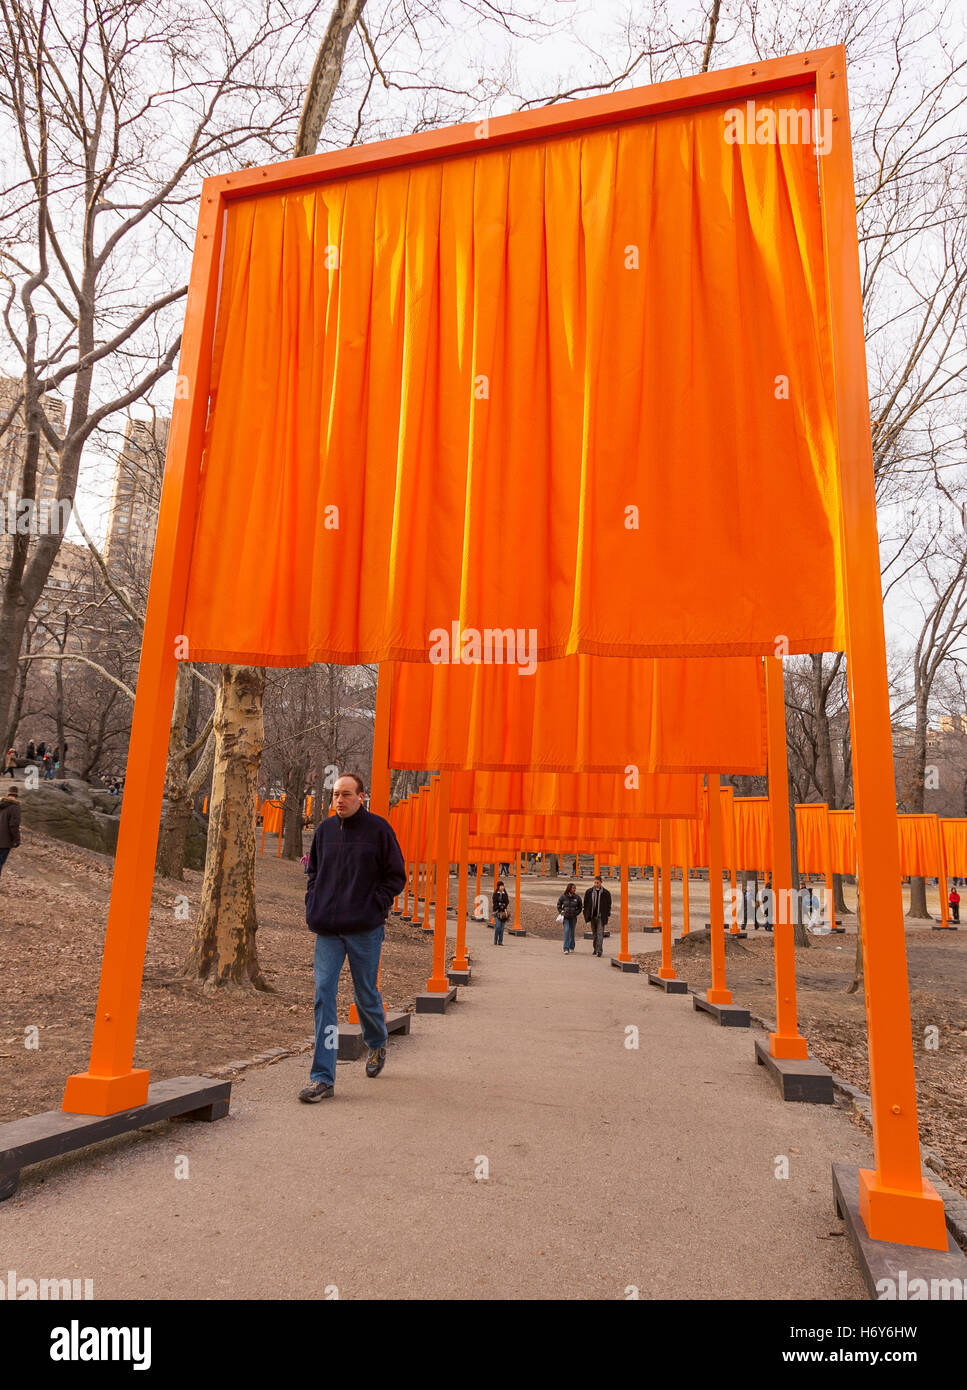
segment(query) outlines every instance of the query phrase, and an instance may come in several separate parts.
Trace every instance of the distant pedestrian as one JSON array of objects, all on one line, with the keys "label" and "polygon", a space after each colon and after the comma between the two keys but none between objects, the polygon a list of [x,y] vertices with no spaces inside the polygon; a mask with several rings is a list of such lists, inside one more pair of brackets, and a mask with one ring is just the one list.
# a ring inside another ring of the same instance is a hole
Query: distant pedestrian
[{"label": "distant pedestrian", "polygon": [[46,745],[44,741],[41,741],[37,746],[37,756],[38,760],[42,761],[46,751]]},{"label": "distant pedestrian", "polygon": [[48,749],[43,756],[43,769],[42,778],[45,780],[54,780],[55,760],[52,752]]},{"label": "distant pedestrian", "polygon": [[35,742],[32,738],[28,743],[26,751],[26,757],[28,761],[34,761],[36,758],[36,749]]},{"label": "distant pedestrian", "polygon": [[506,891],[503,880],[498,880],[493,897],[492,905],[494,913],[494,945],[503,945],[504,927],[509,915],[509,897]]},{"label": "distant pedestrian", "polygon": [[12,785],[0,802],[0,875],[11,848],[19,847],[21,843],[20,827],[21,821],[21,812],[18,786]]},{"label": "distant pedestrian", "polygon": [[948,899],[951,919],[954,923],[959,924],[959,917],[960,895],[956,886],[951,888]]},{"label": "distant pedestrian", "polygon": [[601,877],[596,876],[592,887],[588,889],[584,897],[583,914],[593,933],[593,948],[595,956],[601,957],[603,953],[603,934],[611,913],[612,899],[608,889],[603,888]]},{"label": "distant pedestrian", "polygon": [[558,915],[562,918],[564,929],[564,940],[563,947],[564,953],[575,952],[575,924],[581,912],[582,902],[575,889],[575,885],[572,881],[567,886],[564,892],[559,898],[557,904]]},{"label": "distant pedestrian", "polygon": [[499,873],[503,875],[510,876],[510,867],[509,863],[501,862],[499,865]]},{"label": "distant pedestrian", "polygon": [[4,761],[4,774],[9,776],[13,781],[15,778],[15,772],[17,757],[14,747],[10,747],[6,753]]}]

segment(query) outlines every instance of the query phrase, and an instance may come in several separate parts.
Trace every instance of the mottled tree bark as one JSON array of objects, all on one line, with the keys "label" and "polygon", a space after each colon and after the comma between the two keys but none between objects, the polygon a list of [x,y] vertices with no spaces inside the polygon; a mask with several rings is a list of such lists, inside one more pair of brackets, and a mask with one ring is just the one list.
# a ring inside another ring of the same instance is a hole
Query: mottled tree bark
[{"label": "mottled tree bark", "polygon": [[205,872],[199,917],[182,977],[202,982],[206,989],[271,989],[259,968],[255,937],[257,925],[254,897],[256,840],[254,810],[261,753],[264,741],[262,706],[265,673],[259,668],[226,666],[221,671],[214,716],[215,756]]}]

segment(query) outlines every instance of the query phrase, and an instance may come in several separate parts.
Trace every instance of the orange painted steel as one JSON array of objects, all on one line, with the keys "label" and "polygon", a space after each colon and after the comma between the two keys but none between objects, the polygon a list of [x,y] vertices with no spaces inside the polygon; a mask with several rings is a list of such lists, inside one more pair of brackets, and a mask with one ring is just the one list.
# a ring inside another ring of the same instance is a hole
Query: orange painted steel
[{"label": "orange painted steel", "polygon": [[661,879],[661,923],[662,961],[658,974],[661,979],[676,980],[676,973],[672,963],[671,908],[671,885],[670,881],[671,867],[671,822],[662,820],[660,832]]},{"label": "orange painted steel", "polygon": [[520,915],[521,893],[522,855],[519,849],[515,854],[515,918],[513,926],[513,930],[518,931],[522,930]]},{"label": "orange painted steel", "polygon": [[474,915],[475,919],[482,920],[486,919],[486,914],[481,915],[480,902],[481,904],[481,886],[483,865],[482,861],[478,859],[477,863],[474,908]]},{"label": "orange painted steel", "polygon": [[660,901],[659,897],[660,889],[659,861],[657,855],[653,860],[652,864],[653,886],[653,912],[652,927],[660,927]]},{"label": "orange painted steel", "polygon": [[176,675],[176,642],[182,634],[198,493],[199,465],[208,412],[211,346],[216,314],[223,217],[219,196],[210,189],[202,195],[187,302],[178,378],[189,385],[187,393],[177,393],[172,412],[129,747],[125,787],[88,1069],[68,1077],[61,1109],[70,1113],[108,1115],[146,1103],[150,1073],[132,1066]]},{"label": "orange painted steel", "polygon": [[844,48],[835,48],[816,67],[816,105],[835,126],[828,153],[818,163],[830,330],[841,513],[840,553],[842,565],[860,901],[863,941],[870,1087],[875,1163],[873,1170],[860,1170],[860,1209],[868,1234],[874,1239],[946,1250],[947,1236],[942,1200],[922,1174],[896,823],[894,769],[866,371],[861,289]]},{"label": "orange painted steel", "polygon": [[[686,852],[686,856],[683,861],[682,868],[682,887],[683,921],[682,936],[689,935],[690,929],[689,881],[690,871]],[[683,837],[687,846],[687,837]]]},{"label": "orange painted steel", "polygon": [[449,836],[450,820],[449,797],[451,773],[445,772],[439,775],[436,788],[435,863],[436,884],[433,938],[433,957],[432,972],[427,982],[427,991],[433,993],[446,993],[450,988],[446,973],[446,934],[449,887]]},{"label": "orange painted steel", "polygon": [[630,962],[632,958],[630,954],[629,943],[629,887],[628,854],[627,845],[622,844],[620,851],[620,946],[617,959],[622,962]]},{"label": "orange painted steel", "polygon": [[774,656],[765,659],[766,675],[768,744],[769,752],[768,797],[771,837],[774,960],[777,1028],[770,1036],[770,1054],[778,1058],[808,1058],[808,1047],[798,1028],[797,1019],[794,926],[789,909],[793,892],[790,835],[786,721],[782,661]]},{"label": "orange painted steel", "polygon": [[451,968],[456,971],[465,971],[469,969],[466,938],[467,928],[467,896],[468,878],[469,814],[460,814],[459,819],[459,841],[456,922],[456,942],[455,953]]},{"label": "orange painted steel", "polygon": [[722,799],[720,795],[720,780],[718,774],[710,774],[707,779],[708,793],[709,894],[710,898],[711,971],[712,983],[705,993],[709,1003],[729,1004],[733,1001],[731,993],[726,987],[723,900]]}]

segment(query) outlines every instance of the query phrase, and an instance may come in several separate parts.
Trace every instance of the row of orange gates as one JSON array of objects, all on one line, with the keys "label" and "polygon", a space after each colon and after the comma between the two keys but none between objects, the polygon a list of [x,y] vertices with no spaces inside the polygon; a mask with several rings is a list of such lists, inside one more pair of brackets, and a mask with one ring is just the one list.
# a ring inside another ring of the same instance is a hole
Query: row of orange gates
[{"label": "row of orange gates", "polygon": [[[901,876],[938,879],[941,919],[945,927],[949,920],[947,879],[967,879],[967,818],[942,817],[930,812],[897,815]],[[800,873],[821,876],[825,883],[827,913],[833,913],[833,875],[856,875],[855,821],[853,809],[832,810],[824,803],[796,804],[797,862]],[[728,869],[733,890],[739,870],[767,875],[773,870],[768,797],[736,797],[732,787],[722,787],[723,865]],[[433,817],[429,807],[436,788],[436,776],[431,782],[392,808],[390,818],[403,846],[409,869],[426,862],[429,850],[427,827]],[[708,867],[708,817],[671,821],[669,867],[683,872]],[[553,824],[554,817],[545,817],[543,826],[512,837],[498,849],[509,858],[523,853],[526,838],[528,852],[540,852],[546,843],[566,843],[566,853],[580,854],[580,846]],[[260,854],[264,852],[265,834],[278,835],[277,857],[281,856],[285,794],[258,802],[257,820],[261,820]],[[609,869],[622,861],[664,869],[660,851],[632,861],[615,846],[590,842],[596,865]],[[482,831],[476,813],[470,813],[471,849],[480,852]],[[313,812],[313,796],[304,798],[303,817],[309,821]],[[688,903],[685,899],[685,923],[688,928]],[[451,833],[454,838],[459,834],[455,820]],[[458,862],[453,852],[450,863]]]},{"label": "row of orange gates", "polygon": [[[267,667],[379,664],[370,807],[390,816],[390,769],[438,771],[422,851],[437,865],[432,992],[444,991],[447,865],[524,841],[550,851],[593,843],[631,863],[670,862],[674,822],[707,819],[709,880],[721,882],[727,849],[719,775],[768,775],[772,881],[777,893],[792,892],[782,655],[846,652],[875,1161],[855,1177],[859,1215],[871,1239],[946,1250],[944,1205],[921,1166],[903,912],[845,51],[831,48],[507,116],[447,129],[208,178],[203,185],[178,377],[192,385],[173,405],[90,1062],[67,1079],[62,1109],[78,1115],[114,1115],[146,1103],[149,1073],[133,1064],[177,666],[182,659]],[[811,144],[722,139],[735,99],[809,120],[816,109],[837,124],[821,160]],[[776,1059],[808,1056],[796,1019],[793,929],[775,923]],[[723,902],[711,894],[712,1003],[725,1002]],[[506,558],[486,544],[495,516],[517,543]]]}]

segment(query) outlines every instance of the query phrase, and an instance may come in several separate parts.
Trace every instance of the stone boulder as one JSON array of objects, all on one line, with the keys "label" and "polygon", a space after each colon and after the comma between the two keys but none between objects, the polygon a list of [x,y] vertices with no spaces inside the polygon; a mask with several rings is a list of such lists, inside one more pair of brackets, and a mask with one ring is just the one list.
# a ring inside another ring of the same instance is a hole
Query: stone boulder
[{"label": "stone boulder", "polygon": [[41,781],[35,789],[20,787],[23,826],[82,847],[112,854],[116,847],[119,818],[109,816],[95,808],[91,788],[79,779],[66,779],[62,781]]}]

